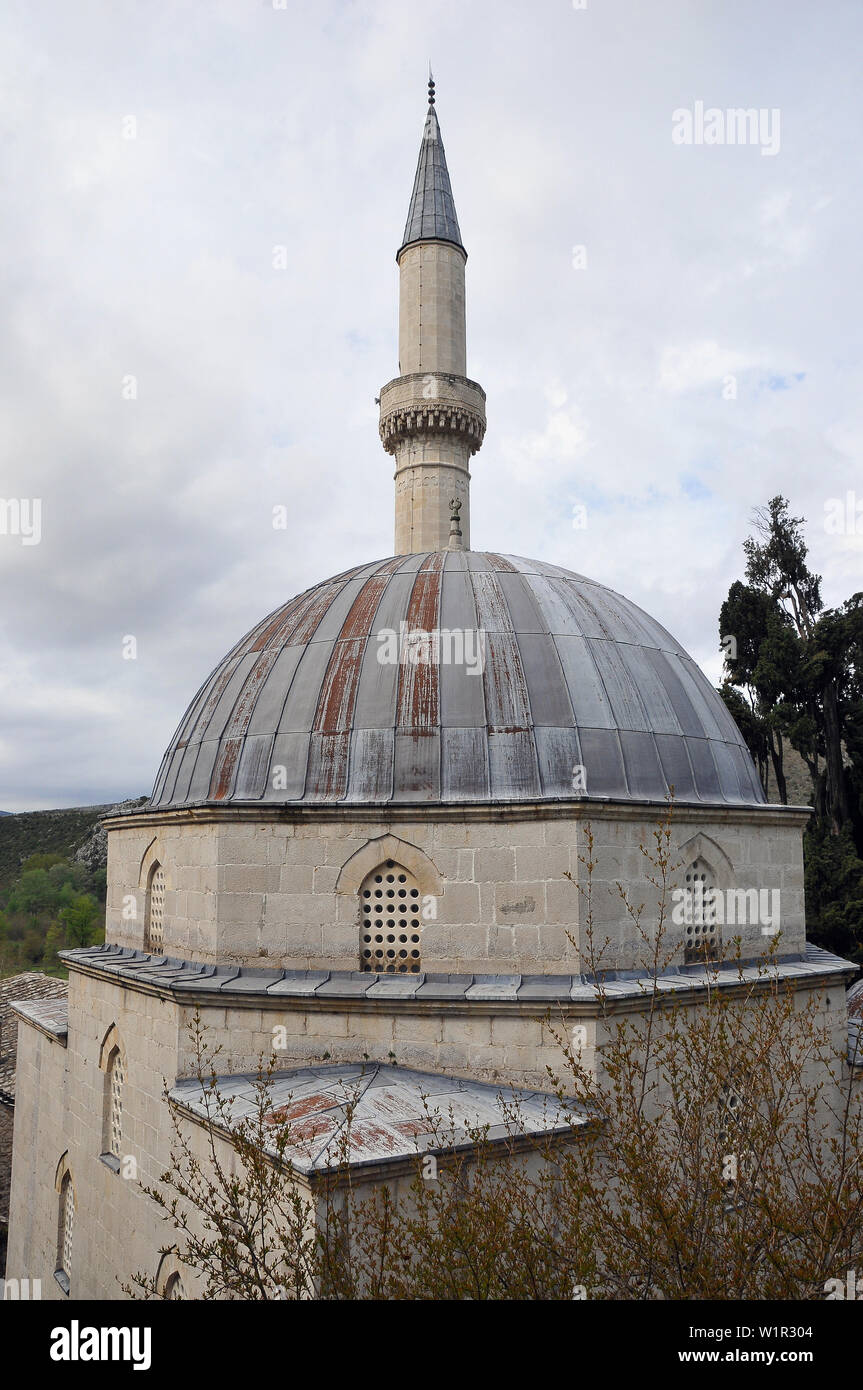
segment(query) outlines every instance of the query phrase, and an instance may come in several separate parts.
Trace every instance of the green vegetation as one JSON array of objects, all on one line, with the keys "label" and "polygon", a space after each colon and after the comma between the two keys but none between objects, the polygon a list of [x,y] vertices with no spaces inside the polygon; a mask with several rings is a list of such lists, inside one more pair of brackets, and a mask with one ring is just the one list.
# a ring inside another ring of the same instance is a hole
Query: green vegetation
[{"label": "green vegetation", "polygon": [[40,852],[31,855],[22,865],[19,875],[6,891],[0,891],[0,976],[38,968],[48,973],[66,975],[56,952],[67,947],[94,944],[104,939],[104,905],[106,893],[106,875],[104,867],[93,870],[55,853]]},{"label": "green vegetation", "polygon": [[75,850],[98,826],[100,817],[111,809],[110,805],[100,805],[0,815],[0,896],[17,881],[21,873],[23,862],[35,853],[46,853],[70,859]]},{"label": "green vegetation", "polygon": [[802,519],[789,516],[787,500],[779,495],[754,513],[754,535],[744,540],[746,582],[736,581],[720,612],[720,631],[725,657],[726,679],[720,690],[758,766],[766,791],[772,771],[780,801],[788,802],[786,755],[789,747],[797,752],[808,770],[813,816],[804,836],[807,935],[816,943],[863,964],[863,592],[856,593],[835,609],[823,608],[820,577],[808,569]]}]

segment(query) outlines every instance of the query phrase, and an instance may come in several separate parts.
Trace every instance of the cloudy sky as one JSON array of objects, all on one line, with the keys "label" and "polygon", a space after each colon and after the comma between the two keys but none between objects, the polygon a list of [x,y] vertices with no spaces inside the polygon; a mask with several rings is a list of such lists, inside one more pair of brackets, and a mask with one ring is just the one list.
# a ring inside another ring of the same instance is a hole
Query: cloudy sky
[{"label": "cloudy sky", "polygon": [[[803,517],[828,604],[863,587],[863,509],[860,263],[863,16],[858,0],[590,0],[580,9],[569,0],[314,0],[45,0],[5,4],[0,29],[0,515],[0,809],[11,811],[108,801],[149,792],[163,751],[189,699],[226,650],[265,613],[322,577],[392,552],[392,462],[379,445],[374,395],[397,371],[397,250],[404,224],[425,112],[426,61],[434,65],[441,125],[468,262],[468,372],[487,389],[489,432],[473,467],[472,544],[554,561],[623,591],[672,630],[714,680],[719,674],[717,611],[736,577],[752,508],[781,491]],[[675,111],[764,109],[769,143],[674,143]],[[860,535],[825,530],[825,506],[856,488]],[[8,504],[41,502],[41,539],[29,545]],[[273,530],[273,506],[289,507],[289,529]],[[587,526],[572,526],[576,506],[587,507]]]}]

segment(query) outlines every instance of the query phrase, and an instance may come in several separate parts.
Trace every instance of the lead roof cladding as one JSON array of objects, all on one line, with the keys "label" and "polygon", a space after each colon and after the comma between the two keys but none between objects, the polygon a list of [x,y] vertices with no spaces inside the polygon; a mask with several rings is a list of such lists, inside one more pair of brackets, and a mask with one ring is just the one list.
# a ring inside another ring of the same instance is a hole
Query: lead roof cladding
[{"label": "lead roof cladding", "polygon": [[457,218],[441,134],[434,106],[430,104],[423,133],[410,205],[401,249],[418,240],[445,240],[455,243],[464,250]]},{"label": "lead roof cladding", "polygon": [[[357,567],[311,588],[266,617],[229,652],[194,697],[162,761],[150,805],[164,807],[201,803],[318,804],[506,803],[574,799],[581,765],[586,798],[662,802],[673,785],[677,803],[749,805],[765,803],[759,778],[738,729],[720,697],[694,662],[661,625],[621,595],[558,566],[494,553],[452,551],[404,555]],[[437,631],[455,634],[441,642],[438,662],[428,660],[429,651],[403,642],[400,659],[388,661],[385,635]]]}]

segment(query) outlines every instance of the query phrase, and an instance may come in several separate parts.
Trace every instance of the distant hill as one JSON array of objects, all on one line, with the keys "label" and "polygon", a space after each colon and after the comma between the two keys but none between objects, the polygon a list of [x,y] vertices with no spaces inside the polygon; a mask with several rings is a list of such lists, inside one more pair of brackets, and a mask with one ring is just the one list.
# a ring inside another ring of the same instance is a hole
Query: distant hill
[{"label": "distant hill", "polygon": [[[71,858],[82,845],[101,843],[105,836],[97,836],[99,818],[116,807],[111,803],[100,805],[19,813],[0,813],[0,891],[7,888],[19,877],[21,865],[30,855],[38,852],[53,853]],[[140,798],[124,805],[141,804],[146,798]]]}]

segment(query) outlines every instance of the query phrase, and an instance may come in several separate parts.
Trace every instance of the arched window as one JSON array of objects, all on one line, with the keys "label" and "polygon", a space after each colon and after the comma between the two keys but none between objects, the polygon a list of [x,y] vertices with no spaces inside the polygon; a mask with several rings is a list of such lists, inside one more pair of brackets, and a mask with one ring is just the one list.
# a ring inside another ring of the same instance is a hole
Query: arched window
[{"label": "arched window", "polygon": [[164,869],[158,861],[152,865],[149,873],[145,920],[144,943],[144,951],[159,955],[163,950],[164,942],[164,904],[166,883]]},{"label": "arched window", "polygon": [[60,1190],[57,1250],[57,1265],[56,1274],[58,1281],[65,1292],[69,1293],[71,1281],[75,1204],[74,1192],[69,1172],[63,1177]]},{"label": "arched window", "polygon": [[173,1249],[161,1251],[161,1256],[155,1278],[155,1287],[157,1295],[165,1301],[184,1301],[188,1298],[183,1280],[185,1271]]},{"label": "arched window", "polygon": [[688,964],[709,961],[718,961],[721,957],[721,929],[717,919],[715,874],[706,860],[700,856],[689,864],[685,872],[686,906],[684,917],[685,926],[684,945],[684,962]]},{"label": "arched window", "polygon": [[106,1071],[103,1152],[119,1160],[122,1155],[123,1090],[126,1078],[124,1062],[119,1047],[115,1047],[110,1055]]},{"label": "arched window", "polygon": [[417,881],[405,868],[391,859],[367,875],[360,888],[361,920],[360,960],[362,972],[395,973],[419,973],[421,966],[421,898]]},{"label": "arched window", "polygon": [[736,1131],[740,1128],[743,1112],[743,1104],[741,1095],[734,1085],[730,1083],[723,1085],[719,1099],[719,1114],[722,1127],[719,1131],[719,1137],[721,1144],[727,1146],[731,1141]]},{"label": "arched window", "polygon": [[119,1172],[124,1153],[124,1119],[125,1086],[127,1078],[127,1062],[125,1049],[116,1024],[112,1024],[107,1030],[101,1044],[99,1058],[99,1067],[104,1072],[101,1153],[101,1160],[115,1172]]}]

